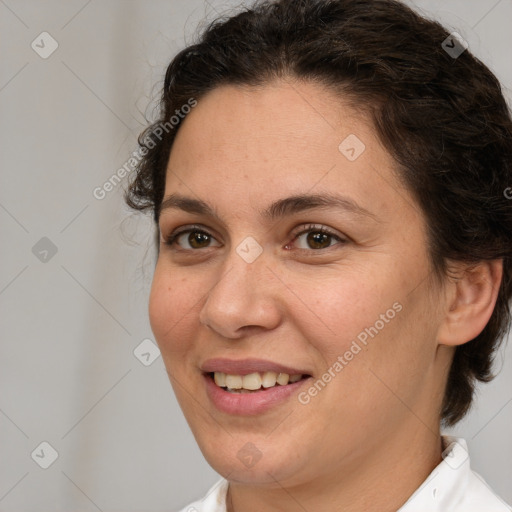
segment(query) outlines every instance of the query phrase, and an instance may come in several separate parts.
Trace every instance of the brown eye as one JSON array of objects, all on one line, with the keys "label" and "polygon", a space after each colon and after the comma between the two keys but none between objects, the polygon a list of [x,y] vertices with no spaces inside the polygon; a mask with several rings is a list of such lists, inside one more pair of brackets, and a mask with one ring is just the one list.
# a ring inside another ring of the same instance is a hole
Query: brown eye
[{"label": "brown eye", "polygon": [[172,235],[166,240],[166,244],[170,246],[178,246],[182,250],[187,250],[189,251],[221,246],[221,244],[209,233],[200,229],[187,229]]},{"label": "brown eye", "polygon": [[323,250],[335,245],[342,245],[347,242],[347,240],[323,227],[315,226],[309,226],[295,236],[293,243],[297,249],[304,250]]},{"label": "brown eye", "polygon": [[307,234],[307,240],[308,246],[312,249],[321,249],[326,248],[330,246],[332,241],[332,236],[328,234],[320,232],[315,232],[313,231]]},{"label": "brown eye", "polygon": [[211,240],[211,236],[203,232],[195,231],[191,231],[188,236],[188,243],[192,248],[197,249],[208,247]]}]

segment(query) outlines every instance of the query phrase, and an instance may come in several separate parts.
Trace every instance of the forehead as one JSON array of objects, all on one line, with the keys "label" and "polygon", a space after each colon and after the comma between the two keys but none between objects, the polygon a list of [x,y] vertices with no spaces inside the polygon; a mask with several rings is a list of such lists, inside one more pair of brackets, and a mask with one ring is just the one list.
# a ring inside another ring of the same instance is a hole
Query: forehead
[{"label": "forehead", "polygon": [[176,137],[169,160],[166,184],[166,195],[176,192],[220,201],[224,206],[235,205],[242,195],[251,200],[276,198],[286,192],[290,194],[318,193],[329,191],[342,193],[351,197],[362,205],[385,208],[396,204],[400,197],[410,203],[412,200],[401,187],[394,174],[395,163],[381,144],[368,117],[350,107],[342,98],[315,83],[281,81],[257,87],[222,86],[206,94],[183,122]]},{"label": "forehead", "polygon": [[[255,161],[281,159],[298,159],[310,156],[316,160],[329,155],[337,155],[341,136],[355,132],[370,145],[374,144],[375,135],[368,119],[348,106],[342,99],[318,84],[303,82],[276,81],[262,86],[255,87],[227,85],[216,88],[205,95],[185,120],[178,133],[175,143],[178,147],[180,139],[184,139],[187,145],[192,144],[195,150],[192,156],[196,161],[214,151],[218,157],[251,159]],[[274,153],[274,149],[279,149],[279,153]]]}]

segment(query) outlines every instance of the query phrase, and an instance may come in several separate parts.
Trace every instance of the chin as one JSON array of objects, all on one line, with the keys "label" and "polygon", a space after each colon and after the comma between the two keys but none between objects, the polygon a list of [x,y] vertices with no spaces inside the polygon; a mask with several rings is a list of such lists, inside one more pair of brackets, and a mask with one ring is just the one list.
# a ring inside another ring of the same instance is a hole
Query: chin
[{"label": "chin", "polygon": [[[298,483],[298,476],[301,472],[301,460],[296,453],[296,449],[291,447],[289,453],[283,443],[278,442],[274,444],[264,440],[253,442],[246,440],[254,436],[240,436],[240,441],[227,435],[225,437],[227,446],[222,448],[214,441],[198,443],[203,455],[211,467],[218,473],[230,481],[255,485],[276,486],[284,482],[291,484]],[[307,466],[305,460],[303,466]]]}]

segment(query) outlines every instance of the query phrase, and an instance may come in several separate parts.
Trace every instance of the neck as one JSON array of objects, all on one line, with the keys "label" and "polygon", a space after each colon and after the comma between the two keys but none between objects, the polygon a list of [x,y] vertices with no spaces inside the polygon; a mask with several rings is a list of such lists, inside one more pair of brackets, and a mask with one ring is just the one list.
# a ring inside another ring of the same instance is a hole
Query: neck
[{"label": "neck", "polygon": [[431,429],[422,424],[415,416],[410,415],[408,428],[395,435],[383,439],[379,439],[375,446],[365,452],[364,458],[354,461],[347,465],[342,464],[318,478],[307,481],[299,485],[287,486],[285,481],[269,488],[238,483],[230,483],[226,500],[228,512],[258,512],[262,510],[280,512],[296,511],[297,509],[312,510],[316,512],[330,512],[334,509],[346,512],[393,512],[401,507],[441,461],[442,448],[439,427]]}]

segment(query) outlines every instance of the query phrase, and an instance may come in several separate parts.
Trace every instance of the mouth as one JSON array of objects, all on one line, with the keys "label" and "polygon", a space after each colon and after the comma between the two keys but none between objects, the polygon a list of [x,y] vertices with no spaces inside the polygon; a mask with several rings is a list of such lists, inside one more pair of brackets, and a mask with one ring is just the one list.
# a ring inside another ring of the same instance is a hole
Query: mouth
[{"label": "mouth", "polygon": [[264,372],[255,372],[244,375],[234,374],[227,374],[223,372],[210,372],[205,374],[214,382],[216,386],[231,393],[239,394],[256,393],[266,389],[274,388],[277,386],[285,386],[290,385],[310,377],[310,375],[304,374],[290,374],[282,372],[266,371]]},{"label": "mouth", "polygon": [[300,391],[302,387],[307,385],[307,381],[312,379],[312,374],[305,369],[283,365],[269,360],[253,359],[234,360],[222,358],[216,358],[204,362],[201,369],[206,388],[207,395],[212,404],[219,410],[230,415],[241,415],[252,416],[262,414],[285,404]]}]

